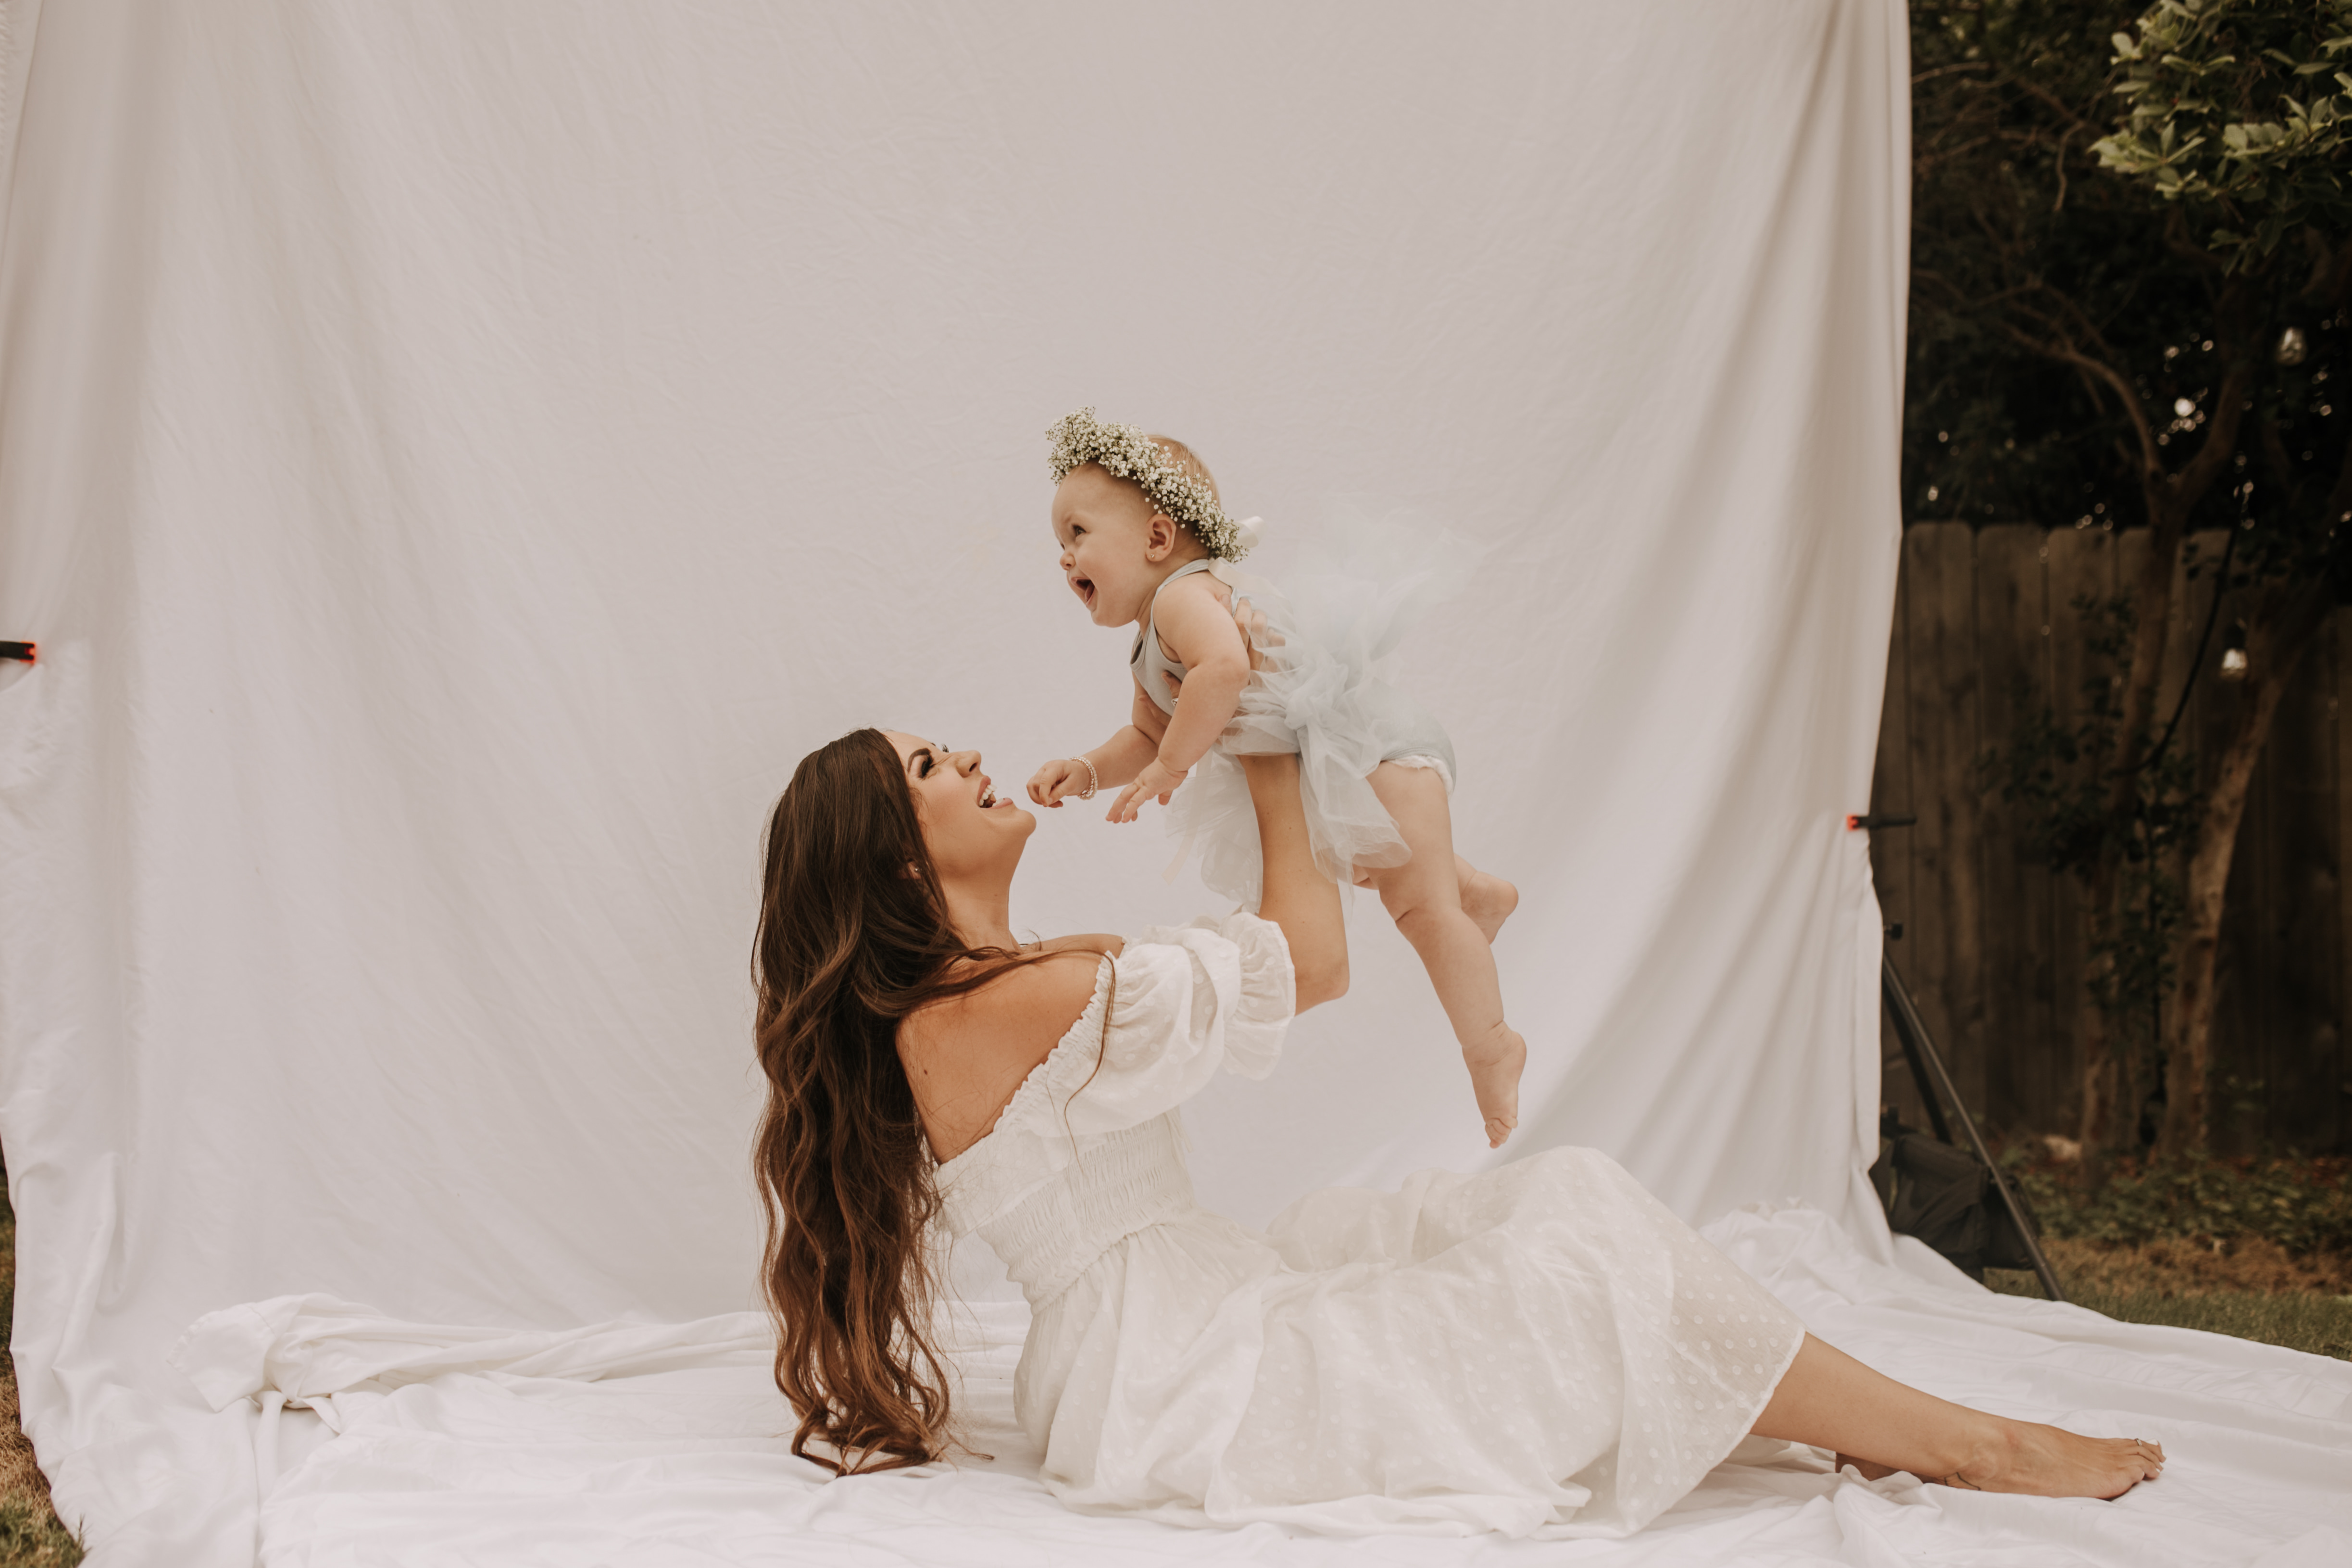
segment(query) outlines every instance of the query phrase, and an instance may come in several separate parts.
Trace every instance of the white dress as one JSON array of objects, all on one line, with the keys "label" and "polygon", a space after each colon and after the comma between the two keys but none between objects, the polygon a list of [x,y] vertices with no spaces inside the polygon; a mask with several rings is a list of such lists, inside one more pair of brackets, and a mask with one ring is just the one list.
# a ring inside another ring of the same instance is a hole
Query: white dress
[{"label": "white dress", "polygon": [[1014,1384],[1016,1413],[1044,1457],[1043,1479],[1072,1509],[1226,1526],[1265,1521],[1324,1531],[1620,1535],[1637,1530],[1686,1492],[1745,1436],[1801,1342],[1802,1326],[1784,1307],[1599,1152],[1557,1148],[1474,1177],[1424,1171],[1394,1194],[1338,1188],[1307,1195],[1261,1234],[1196,1206],[1176,1108],[1222,1068],[1257,1078],[1271,1070],[1294,1007],[1291,963],[1279,928],[1246,914],[1145,931],[1100,969],[1090,1006],[1009,1100],[992,1132],[936,1171],[950,1226],[980,1232],[1024,1289],[1034,1315]]}]

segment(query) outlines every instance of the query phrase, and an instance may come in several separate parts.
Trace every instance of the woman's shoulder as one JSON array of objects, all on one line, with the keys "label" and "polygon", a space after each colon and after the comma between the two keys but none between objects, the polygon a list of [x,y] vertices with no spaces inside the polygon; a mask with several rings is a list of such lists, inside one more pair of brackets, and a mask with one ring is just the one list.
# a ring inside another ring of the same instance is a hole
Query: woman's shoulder
[{"label": "woman's shoulder", "polygon": [[1149,927],[1129,942],[1081,937],[1048,946],[1050,956],[1013,969],[973,992],[909,1021],[900,1044],[938,1157],[951,1162],[1028,1106],[1053,1108],[1063,1131],[1111,1131],[1169,1108],[1199,1088],[1220,1063],[1253,1078],[1270,1069],[1294,1005],[1287,952],[1279,928],[1249,914],[1237,914],[1174,927]]},{"label": "woman's shoulder", "polygon": [[945,1160],[987,1133],[1012,1094],[1047,1058],[1092,1007],[1108,956],[1102,945],[1118,946],[1117,939],[1068,939],[1045,945],[1044,955],[1027,963],[1007,963],[975,989],[928,1004],[904,1019],[898,1035],[898,1053],[917,1098],[933,1149]]},{"label": "woman's shoulder", "polygon": [[1089,1005],[1105,959],[1115,959],[1122,944],[1118,938],[1092,935],[1055,939],[1031,948],[1028,962],[1003,962],[974,989],[928,1003],[907,1019],[908,1028],[919,1037],[952,1036],[958,1052],[990,1051],[997,1042],[1034,1060],[1060,1037]]}]

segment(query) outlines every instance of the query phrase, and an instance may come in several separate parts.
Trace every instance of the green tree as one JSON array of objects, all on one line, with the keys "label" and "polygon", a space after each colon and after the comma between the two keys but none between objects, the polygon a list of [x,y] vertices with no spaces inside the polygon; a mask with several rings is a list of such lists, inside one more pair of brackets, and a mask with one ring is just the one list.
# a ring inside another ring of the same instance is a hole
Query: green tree
[{"label": "green tree", "polygon": [[[1910,516],[2148,529],[2145,565],[2118,603],[2094,606],[2122,676],[2076,727],[2020,736],[2008,751],[2008,794],[2028,805],[2051,860],[2083,879],[2095,923],[2091,990],[2105,1005],[2085,1022],[2081,1134],[2095,1148],[2128,1141],[2147,1086],[2127,1023],[2169,995],[2145,1061],[2164,1063],[2162,1143],[2177,1150],[2203,1144],[2222,895],[2252,775],[2284,689],[2333,605],[2352,595],[2352,397],[2336,402],[2352,371],[2352,201],[2346,196],[2344,122],[2351,102],[2352,0],[2166,0],[2152,9],[2086,0],[1914,0],[1915,285],[1904,476]],[[2175,716],[2156,710],[2181,545],[2198,526],[2231,530],[2226,560],[2208,563],[2249,602],[2231,734],[2211,781],[2199,793],[2169,748]]]}]

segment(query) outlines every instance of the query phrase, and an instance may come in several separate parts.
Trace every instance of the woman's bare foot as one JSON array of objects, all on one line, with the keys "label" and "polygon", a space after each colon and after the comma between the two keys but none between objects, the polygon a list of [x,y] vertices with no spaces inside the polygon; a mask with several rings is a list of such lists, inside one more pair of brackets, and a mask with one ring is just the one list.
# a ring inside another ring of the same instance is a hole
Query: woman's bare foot
[{"label": "woman's bare foot", "polygon": [[1464,1059],[1471,1077],[1490,1148],[1499,1148],[1517,1124],[1518,1084],[1527,1055],[1523,1038],[1505,1023],[1497,1023],[1476,1042],[1463,1046]]},{"label": "woman's bare foot", "polygon": [[1945,1485],[1971,1489],[2050,1497],[2117,1498],[2142,1481],[2158,1479],[2165,1463],[2162,1446],[2135,1438],[2092,1438],[2044,1425],[2002,1419],[1996,1438],[1983,1447],[1979,1458],[1948,1476],[1932,1478]]},{"label": "woman's bare foot", "polygon": [[1465,912],[1474,921],[1491,945],[1504,923],[1515,910],[1520,896],[1514,884],[1462,864],[1468,874],[1460,884],[1460,902]]},{"label": "woman's bare foot", "polygon": [[[2000,1436],[1986,1447],[1983,1458],[1949,1474],[1924,1479],[1958,1489],[2053,1497],[2116,1498],[2140,1482],[2160,1477],[2164,1463],[2162,1446],[2139,1440],[2091,1438],[2038,1424],[2002,1421]],[[1835,1457],[1838,1469],[1852,1466],[1865,1481],[1877,1481],[1901,1470],[1840,1451]]]},{"label": "woman's bare foot", "polygon": [[[1987,1448],[1984,1459],[1947,1475],[1925,1479],[1958,1489],[2056,1497],[2082,1496],[2114,1499],[2140,1482],[2160,1477],[2164,1463],[2162,1446],[2136,1439],[2098,1439],[2031,1423],[2003,1422],[2001,1438]],[[1841,1452],[1836,1455],[1836,1468],[1853,1468],[1864,1480],[1873,1482],[1901,1472],[1899,1468]]]}]

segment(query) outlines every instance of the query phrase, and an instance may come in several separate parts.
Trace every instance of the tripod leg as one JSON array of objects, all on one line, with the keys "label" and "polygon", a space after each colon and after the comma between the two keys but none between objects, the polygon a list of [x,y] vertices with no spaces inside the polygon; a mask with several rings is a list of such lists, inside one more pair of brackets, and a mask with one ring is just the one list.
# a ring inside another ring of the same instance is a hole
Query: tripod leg
[{"label": "tripod leg", "polygon": [[2066,1299],[2040,1247],[2032,1223],[1992,1158],[1958,1094],[1891,958],[1882,958],[1882,988],[1899,1037],[1940,1141],[1951,1142],[1942,1113],[1937,1108],[1937,1096],[1948,1101],[1978,1159],[1985,1164],[1996,1190],[2017,1227],[2032,1264],[2049,1300],[2063,1302]]}]

